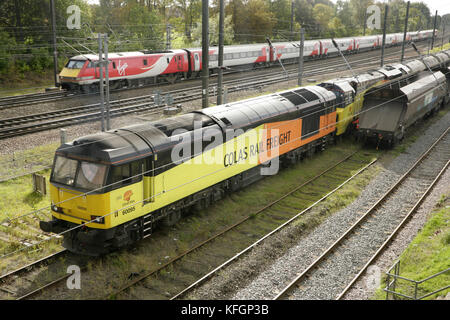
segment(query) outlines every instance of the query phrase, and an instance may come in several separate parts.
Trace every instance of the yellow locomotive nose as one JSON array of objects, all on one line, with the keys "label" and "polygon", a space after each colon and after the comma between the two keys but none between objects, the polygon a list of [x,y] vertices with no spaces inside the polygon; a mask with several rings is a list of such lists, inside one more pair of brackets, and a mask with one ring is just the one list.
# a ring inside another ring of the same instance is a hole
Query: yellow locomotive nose
[{"label": "yellow locomotive nose", "polygon": [[63,68],[59,75],[60,77],[69,78],[77,78],[81,70],[82,69],[75,69]]}]

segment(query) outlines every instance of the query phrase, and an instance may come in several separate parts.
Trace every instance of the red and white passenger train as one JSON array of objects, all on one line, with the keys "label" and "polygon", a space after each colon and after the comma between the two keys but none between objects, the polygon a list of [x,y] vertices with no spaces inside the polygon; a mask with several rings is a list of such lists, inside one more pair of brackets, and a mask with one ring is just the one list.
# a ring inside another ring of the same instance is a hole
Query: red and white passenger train
[{"label": "red and white passenger train", "polygon": [[[157,83],[161,81],[173,83],[179,79],[188,79],[200,76],[202,68],[202,51],[201,48],[180,49],[157,52],[152,51],[109,53],[109,73],[110,85],[112,89],[131,87],[136,87],[144,85]],[[287,63],[297,61],[299,54],[299,44],[294,42],[280,42],[271,44],[266,43],[258,44],[224,46],[224,67],[232,69],[265,67],[278,62]],[[71,58],[59,75],[61,87],[68,90],[85,92],[98,91],[99,69],[95,64],[98,60],[98,55],[89,54],[79,55]],[[369,35],[371,36],[334,39],[343,53],[352,53],[380,48],[382,44],[382,35]],[[333,45],[331,39],[305,40],[304,47],[304,59],[318,59],[339,54],[337,50]],[[209,47],[209,64],[210,74],[218,71],[218,47]],[[432,36],[433,30],[427,30],[407,33],[406,41],[417,41],[427,39]],[[400,45],[403,41],[403,33],[386,34],[386,46]]]}]

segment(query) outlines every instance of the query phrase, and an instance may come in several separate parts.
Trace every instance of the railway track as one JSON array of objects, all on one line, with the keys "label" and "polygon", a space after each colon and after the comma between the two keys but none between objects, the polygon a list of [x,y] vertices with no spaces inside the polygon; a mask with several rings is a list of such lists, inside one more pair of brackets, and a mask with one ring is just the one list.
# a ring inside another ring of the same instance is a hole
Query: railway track
[{"label": "railway track", "polygon": [[[91,104],[82,106],[68,108],[61,110],[34,114],[16,117],[0,120],[0,139],[8,138],[21,135],[53,129],[86,122],[100,120],[102,116],[99,104]],[[163,107],[153,104],[154,94],[124,99],[116,100],[110,102],[111,109],[110,116],[113,117],[123,116],[132,113],[138,113],[159,110]],[[229,93],[256,88],[260,88],[272,84],[297,78],[297,70],[290,70],[285,73],[267,78],[262,78],[258,75],[241,79],[228,80],[224,82],[228,89]],[[202,88],[197,86],[185,89],[174,90],[166,93],[171,94],[174,99],[174,104],[200,99]],[[331,71],[330,66],[327,65],[323,67],[305,70],[304,76],[327,74]],[[357,60],[351,63],[357,64],[359,68],[364,68],[377,64],[368,58]],[[216,90],[215,84],[211,84],[209,90],[211,95],[216,95]],[[339,65],[333,65],[335,69],[345,70],[347,68],[341,64]],[[398,59],[394,58],[385,62],[393,62]],[[396,55],[396,53],[391,53],[391,55]]]},{"label": "railway track", "polygon": [[24,280],[33,273],[37,270],[50,264],[61,258],[66,256],[67,252],[64,248],[63,250],[57,252],[26,265],[15,270],[7,273],[0,276],[0,299],[6,299],[17,298],[23,295],[20,288],[24,285],[16,282],[24,282],[28,284],[33,282],[30,280]]},{"label": "railway track", "polygon": [[[151,276],[173,265],[178,261],[210,243],[214,242],[215,239],[223,235],[254,218],[255,216],[266,212],[271,207],[297,192],[306,186],[309,187],[315,183],[324,183],[317,180],[322,179],[326,180],[332,178],[328,174],[335,168],[340,167],[343,172],[349,172],[356,167],[360,167],[361,161],[357,151],[348,155],[340,161],[322,171],[321,173],[298,186],[289,193],[248,216],[236,223],[228,227],[219,233],[194,247],[155,270],[151,271],[147,274],[135,279],[120,289],[115,293],[107,297],[115,296]],[[16,281],[23,282],[23,279],[30,278],[29,274],[35,273],[39,268],[51,265],[61,258],[68,260],[67,256],[72,255],[65,250],[63,250],[53,255],[46,257],[14,271],[8,273],[0,277],[0,293],[3,293],[3,298],[22,300],[31,299],[51,288],[63,285],[70,274],[59,272],[59,275],[47,280],[41,286],[31,286],[26,290],[13,283]],[[67,262],[53,269],[65,270]],[[89,261],[95,261],[102,258],[85,258]],[[86,263],[77,262],[76,265],[86,265]],[[367,160],[365,156],[362,156],[363,162]],[[32,282],[26,279],[25,283]],[[19,290],[11,289],[19,287]],[[86,270],[82,266],[82,271]]]},{"label": "railway track", "polygon": [[[325,250],[307,267],[303,270],[298,270],[297,276],[278,293],[274,299],[329,299],[333,297],[337,299],[342,299],[352,286],[401,229],[419,206],[448,167],[450,162],[450,144],[449,127],[433,144],[414,164],[406,173],[402,175],[392,187],[377,201],[373,205],[366,209],[359,219],[355,222],[333,243]],[[378,228],[382,221],[389,221],[389,227]],[[333,283],[332,290],[326,283]],[[322,292],[325,286],[328,292]],[[402,206],[397,206],[400,199]]]},{"label": "railway track", "polygon": [[[97,95],[99,93],[86,93],[82,94],[78,93],[63,91],[52,91],[54,92],[35,93],[16,96],[11,96],[0,98],[0,111],[6,109],[27,106],[35,104],[58,101],[59,100],[71,98],[81,98],[81,97]],[[309,69],[314,70],[314,65],[318,64],[322,66],[327,64],[336,62],[340,64],[341,57],[332,57],[324,60],[313,60],[305,61],[305,70]],[[346,56],[351,64],[353,60],[357,60],[360,56],[379,57],[379,49],[376,50],[363,52]],[[111,93],[129,90],[134,90],[142,88],[165,86],[170,86],[170,84],[160,83],[154,85],[149,85],[137,88],[136,87],[111,90]],[[390,51],[394,51],[395,55],[399,53],[400,47],[391,47],[386,49],[385,57],[394,54]],[[255,72],[262,73],[259,77],[266,75],[273,74],[273,70],[267,70],[267,68],[262,68]],[[238,73],[238,74],[243,72],[243,70],[235,69],[237,70],[231,70],[225,71],[224,75],[227,76]],[[422,43],[417,46],[422,49],[426,48],[427,44]],[[406,48],[406,52],[411,51],[412,53],[412,49]],[[286,64],[287,69],[288,67],[293,64]],[[192,79],[193,82],[198,81],[197,79]],[[245,70],[247,72],[256,70]]]},{"label": "railway track", "polygon": [[[376,160],[368,161],[367,157],[363,157],[364,161],[359,158],[360,153],[354,152],[335,164],[329,167],[314,177],[294,188],[289,192],[207,239],[167,262],[156,269],[148,271],[125,284],[113,293],[105,298],[126,298],[129,290],[134,289],[139,285],[146,291],[145,296],[151,299],[174,299],[179,298],[218,271],[232,260],[237,259],[268,236],[278,231],[329,196],[332,192],[315,202],[323,194],[317,191],[318,186],[328,183],[329,187],[337,190],[375,162]],[[279,206],[290,206],[294,200],[299,208],[307,208],[293,217],[292,210],[284,210],[281,214]],[[238,251],[225,248],[232,243],[239,243],[241,248],[246,244],[253,243],[251,246],[236,255]],[[358,174],[351,176],[349,168],[359,168]],[[350,176],[345,183],[339,184],[342,179],[342,175]],[[210,270],[215,265],[220,265],[209,273],[200,271],[206,269]],[[199,279],[193,283],[186,282],[186,279]],[[254,244],[254,238],[259,238],[266,235]],[[162,292],[158,288],[165,288]],[[226,261],[222,265],[220,261]]]},{"label": "railway track", "polygon": [[0,110],[21,106],[25,106],[40,103],[50,102],[76,96],[76,94],[63,91],[55,91],[53,92],[37,93],[6,97],[0,98]]}]

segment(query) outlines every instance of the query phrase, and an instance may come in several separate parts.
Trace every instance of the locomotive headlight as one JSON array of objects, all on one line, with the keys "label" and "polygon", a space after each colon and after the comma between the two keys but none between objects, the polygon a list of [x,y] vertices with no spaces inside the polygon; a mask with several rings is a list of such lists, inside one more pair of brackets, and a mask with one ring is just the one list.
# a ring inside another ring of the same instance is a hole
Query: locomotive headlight
[{"label": "locomotive headlight", "polygon": [[57,206],[53,204],[51,207],[54,212],[63,213],[63,209],[62,208]]},{"label": "locomotive headlight", "polygon": [[91,220],[96,223],[103,224],[105,223],[105,221],[104,217],[100,216],[97,216],[91,215]]}]

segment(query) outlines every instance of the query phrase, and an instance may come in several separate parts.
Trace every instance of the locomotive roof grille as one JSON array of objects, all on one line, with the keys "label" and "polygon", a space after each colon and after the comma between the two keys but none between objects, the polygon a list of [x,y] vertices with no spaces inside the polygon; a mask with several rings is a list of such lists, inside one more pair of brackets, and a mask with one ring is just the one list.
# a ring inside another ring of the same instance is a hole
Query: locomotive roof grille
[{"label": "locomotive roof grille", "polygon": [[319,100],[319,97],[317,95],[310,91],[306,89],[302,88],[303,89],[295,90],[294,92],[301,95],[309,102],[317,100]]},{"label": "locomotive roof grille", "polygon": [[298,105],[308,102],[306,99],[299,95],[293,92],[288,92],[280,94],[283,97],[287,99],[295,105],[297,106]]}]

